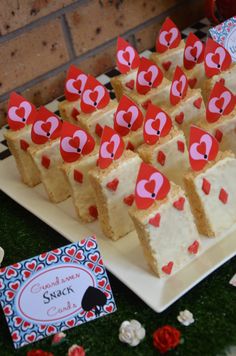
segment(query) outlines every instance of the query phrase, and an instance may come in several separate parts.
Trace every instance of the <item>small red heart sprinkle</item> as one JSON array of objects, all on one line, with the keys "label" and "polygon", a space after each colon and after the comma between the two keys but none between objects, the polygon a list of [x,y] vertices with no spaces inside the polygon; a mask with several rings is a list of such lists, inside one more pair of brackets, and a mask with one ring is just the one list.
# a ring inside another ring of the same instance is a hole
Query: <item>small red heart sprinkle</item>
[{"label": "small red heart sprinkle", "polygon": [[223,133],[218,129],[216,129],[215,133],[215,137],[219,143],[220,142],[222,141]]},{"label": "small red heart sprinkle", "polygon": [[202,100],[201,96],[200,98],[196,99],[193,104],[194,104],[194,106],[198,109],[200,109],[202,101]]},{"label": "small red heart sprinkle", "polygon": [[203,178],[202,187],[203,192],[207,195],[210,193],[211,185],[207,179]]},{"label": "small red heart sprinkle", "polygon": [[170,275],[174,264],[171,260],[168,264],[162,267],[162,271],[167,274],[169,275],[169,273]]},{"label": "small red heart sprinkle", "polygon": [[159,162],[163,167],[165,164],[166,157],[163,151],[159,151],[157,155],[157,162]]},{"label": "small red heart sprinkle", "polygon": [[50,158],[49,158],[46,156],[42,156],[41,162],[42,166],[44,166],[47,170],[49,168],[50,164]]},{"label": "small red heart sprinkle", "polygon": [[28,149],[29,145],[25,140],[20,140],[20,146],[22,150],[26,151]]},{"label": "small red heart sprinkle", "polygon": [[189,253],[193,254],[197,254],[199,247],[199,243],[196,239],[188,248]]},{"label": "small red heart sprinkle", "polygon": [[220,199],[222,203],[225,204],[227,203],[228,199],[228,194],[222,187],[219,194],[219,201]]},{"label": "small red heart sprinkle", "polygon": [[171,65],[171,61],[166,61],[168,62],[164,62],[163,61],[162,66],[166,72],[167,71],[168,71]]},{"label": "small red heart sprinkle", "polygon": [[175,208],[180,211],[182,211],[184,209],[185,199],[184,197],[180,197],[178,200],[173,203],[174,208]]},{"label": "small red heart sprinkle", "polygon": [[178,140],[177,143],[178,150],[181,152],[184,152],[185,150],[185,145],[183,141]]},{"label": "small red heart sprinkle", "polygon": [[129,82],[125,83],[125,86],[130,89],[132,89],[130,90],[134,89],[135,80],[134,82],[134,80],[130,80]]},{"label": "small red heart sprinkle", "polygon": [[95,132],[100,138],[102,136],[103,130],[102,126],[100,124],[96,124],[95,131]]},{"label": "small red heart sprinkle", "polygon": [[79,183],[83,183],[83,173],[78,170],[75,169],[74,172],[74,180],[78,182]]},{"label": "small red heart sprinkle", "polygon": [[77,122],[78,120],[77,116],[80,114],[80,113],[78,109],[74,107],[72,111],[71,115]]},{"label": "small red heart sprinkle", "polygon": [[181,112],[179,114],[175,116],[175,120],[178,124],[182,124],[182,123],[184,119],[184,114],[185,113]]},{"label": "small red heart sprinkle", "polygon": [[126,197],[125,196],[123,200],[126,205],[131,206],[132,206],[134,199],[134,194],[130,194],[130,195]]},{"label": "small red heart sprinkle", "polygon": [[148,105],[152,103],[150,99],[146,101],[142,104],[142,106],[146,111],[148,107]]},{"label": "small red heart sprinkle", "polygon": [[126,149],[128,149],[132,151],[134,151],[134,146],[129,140],[126,147]]},{"label": "small red heart sprinkle", "polygon": [[225,85],[225,79],[223,78],[222,77],[219,81],[220,84]]},{"label": "small red heart sprinkle", "polygon": [[112,180],[113,181],[107,183],[106,186],[107,188],[113,191],[116,191],[119,183],[119,180],[116,178]]},{"label": "small red heart sprinkle", "polygon": [[190,87],[190,88],[194,88],[196,84],[197,80],[196,78],[190,78],[188,81],[188,83]]},{"label": "small red heart sprinkle", "polygon": [[149,219],[149,224],[154,225],[152,226],[158,227],[160,226],[160,222],[161,216],[158,212],[154,217]]},{"label": "small red heart sprinkle", "polygon": [[97,207],[95,206],[90,206],[89,209],[89,213],[93,218],[97,219],[98,215]]}]

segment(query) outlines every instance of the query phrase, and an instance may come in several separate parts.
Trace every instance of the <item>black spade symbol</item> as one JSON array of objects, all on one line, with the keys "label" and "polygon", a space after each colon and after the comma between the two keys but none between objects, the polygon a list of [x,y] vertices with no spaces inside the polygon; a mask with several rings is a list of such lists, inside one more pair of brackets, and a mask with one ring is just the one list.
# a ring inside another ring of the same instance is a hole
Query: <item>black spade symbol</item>
[{"label": "black spade symbol", "polygon": [[100,313],[100,308],[104,306],[106,304],[107,300],[107,298],[105,294],[100,290],[94,287],[90,287],[92,286],[88,287],[83,296],[81,304],[83,309],[86,311],[89,311],[95,308],[95,314],[97,317]]}]

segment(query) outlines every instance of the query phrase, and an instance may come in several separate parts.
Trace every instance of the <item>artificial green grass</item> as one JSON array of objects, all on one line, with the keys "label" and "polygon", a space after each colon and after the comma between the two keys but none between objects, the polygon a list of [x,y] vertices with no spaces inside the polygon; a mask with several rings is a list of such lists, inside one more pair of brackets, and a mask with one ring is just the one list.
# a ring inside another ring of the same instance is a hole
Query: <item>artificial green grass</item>
[{"label": "artificial green grass", "polygon": [[[113,276],[109,274],[111,284],[117,306],[117,312],[94,321],[66,331],[67,337],[64,343],[57,346],[51,346],[52,337],[50,337],[15,351],[2,310],[0,312],[0,356],[26,355],[27,351],[33,349],[42,349],[52,352],[56,356],[66,355],[69,346],[76,343],[84,347],[88,355],[95,356],[146,355],[159,355],[158,351],[152,347],[152,334],[158,327],[168,324],[178,328],[182,332],[183,343],[177,349],[170,351],[167,355],[192,356],[214,356],[223,354],[227,347],[231,345],[236,345],[236,289],[229,284],[230,279],[236,271],[236,259],[234,258],[212,274],[183,297],[161,314],[157,314],[148,307],[134,294]],[[5,257],[2,265],[5,266],[14,263],[67,244],[69,242],[0,191],[0,245],[5,249]],[[142,323],[146,330],[146,338],[137,347],[133,348],[121,343],[118,339],[118,332],[121,321],[131,319],[136,319]],[[189,309],[194,315],[195,323],[188,327],[183,326],[176,320],[179,310]]]}]

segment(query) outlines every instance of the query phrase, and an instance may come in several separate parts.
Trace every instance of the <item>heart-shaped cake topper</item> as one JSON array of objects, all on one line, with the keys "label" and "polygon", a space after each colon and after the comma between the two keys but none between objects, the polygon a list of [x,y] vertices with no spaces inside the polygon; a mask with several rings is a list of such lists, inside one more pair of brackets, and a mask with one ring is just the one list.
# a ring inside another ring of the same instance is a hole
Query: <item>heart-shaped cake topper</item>
[{"label": "heart-shaped cake topper", "polygon": [[188,88],[188,84],[187,77],[179,66],[177,66],[175,70],[175,71],[172,82],[170,92],[170,102],[172,105],[176,105],[177,104],[183,99],[184,99],[187,93]]},{"label": "heart-shaped cake topper", "polygon": [[137,73],[136,86],[137,92],[141,94],[145,94],[153,88],[154,88],[158,87],[161,83],[163,79],[163,74],[160,68],[152,61],[143,57],[140,59],[140,63],[139,68]]},{"label": "heart-shaped cake topper", "polygon": [[139,56],[136,50],[126,41],[122,38],[118,36],[117,43],[117,52],[116,56],[117,60],[117,66],[120,72],[124,74],[124,73],[128,73],[129,71],[134,69],[138,67],[140,61]]},{"label": "heart-shaped cake topper", "polygon": [[107,90],[97,79],[90,75],[89,75],[83,92],[81,98],[81,110],[85,113],[91,113],[95,111],[96,110],[101,109],[108,105],[110,98],[109,94]]},{"label": "heart-shaped cake topper", "polygon": [[236,103],[236,98],[231,91],[227,88],[220,82],[216,82],[210,94],[210,96],[208,100],[206,111],[206,120],[211,123],[216,121],[222,116],[227,115],[231,113],[235,107]]},{"label": "heart-shaped cake topper", "polygon": [[178,47],[179,44],[181,40],[181,35],[179,30],[173,21],[169,18],[167,18],[163,24],[156,39],[156,52],[161,53],[162,53],[170,49]]},{"label": "heart-shaped cake topper", "polygon": [[184,67],[189,70],[193,68],[197,64],[203,62],[204,58],[204,45],[196,35],[191,32],[187,38],[184,51]]},{"label": "heart-shaped cake topper", "polygon": [[144,139],[146,143],[151,145],[156,143],[159,139],[161,137],[167,136],[169,133],[172,127],[172,121],[170,117],[165,111],[158,107],[153,105],[154,104],[149,104],[144,121],[143,132]]},{"label": "heart-shaped cake topper", "polygon": [[39,144],[43,144],[50,140],[53,140],[59,137],[61,133],[62,124],[62,120],[57,116],[53,113],[44,107],[40,107],[40,108],[37,113],[37,117],[33,124],[31,132],[31,138],[34,143]]},{"label": "heart-shaped cake topper", "polygon": [[114,128],[121,136],[125,136],[131,131],[136,131],[142,126],[143,120],[143,115],[137,104],[127,97],[128,96],[123,95],[120,101],[115,114],[114,117]]},{"label": "heart-shaped cake topper", "polygon": [[217,155],[219,150],[219,146],[218,142],[214,136],[196,126],[190,126],[189,152],[189,156],[190,164],[193,170],[196,171],[202,170],[209,161],[213,161]]},{"label": "heart-shaped cake topper", "polygon": [[65,86],[65,98],[69,101],[74,101],[78,100],[81,96],[85,87],[85,86],[87,79],[87,75],[82,71],[80,69],[73,65],[72,64],[69,68],[66,79]]},{"label": "heart-shaped cake topper", "polygon": [[206,43],[204,55],[204,63],[206,76],[210,78],[213,76],[218,74],[223,71],[227,70],[230,66],[232,62],[232,60],[231,56],[227,50],[221,45],[210,38],[208,38]]},{"label": "heart-shaped cake topper", "polygon": [[135,191],[135,202],[138,209],[147,209],[153,204],[155,200],[163,200],[167,195],[170,189],[170,184],[168,179],[160,172],[152,166],[143,162],[140,166],[139,172],[137,177]]},{"label": "heart-shaped cake topper", "polygon": [[62,157],[65,162],[73,162],[77,160],[82,156],[89,154],[92,152],[95,146],[95,142],[92,136],[90,135],[84,130],[79,127],[74,125],[67,122],[63,122],[61,134],[60,145],[60,152]]},{"label": "heart-shaped cake topper", "polygon": [[107,126],[105,126],[103,130],[102,136],[101,138],[99,154],[98,162],[98,166],[102,169],[104,169],[108,167],[113,161],[119,159],[121,156],[124,150],[125,145],[121,137],[111,128]]},{"label": "heart-shaped cake topper", "polygon": [[37,112],[35,106],[25,99],[25,98],[14,92],[10,93],[10,97],[8,105],[8,114],[7,118],[9,127],[13,130],[15,131],[21,129],[26,125],[32,124],[36,118]]}]

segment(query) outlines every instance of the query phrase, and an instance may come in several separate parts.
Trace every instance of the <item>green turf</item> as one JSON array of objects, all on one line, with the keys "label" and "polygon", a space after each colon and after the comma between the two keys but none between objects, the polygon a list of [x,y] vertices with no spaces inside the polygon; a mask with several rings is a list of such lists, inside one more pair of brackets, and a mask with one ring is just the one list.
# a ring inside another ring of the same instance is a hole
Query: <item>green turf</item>
[{"label": "green turf", "polygon": [[[86,350],[88,355],[118,356],[123,355],[155,355],[159,353],[152,347],[152,334],[155,329],[163,325],[168,324],[176,327],[181,331],[184,342],[174,351],[169,352],[168,355],[190,356],[215,356],[221,354],[230,345],[236,345],[236,289],[228,284],[229,280],[236,271],[236,259],[232,259],[202,282],[163,313],[157,314],[148,307],[134,294],[113,276],[109,274],[110,280],[118,310],[114,314],[66,331],[67,337],[65,342],[58,346],[51,347],[51,337],[16,351],[14,350],[5,320],[1,310],[0,315],[0,356],[25,355],[27,351],[33,348],[39,348],[53,352],[55,356],[66,355],[68,347],[74,343],[81,344]],[[0,191],[0,244],[5,250],[5,257],[3,266],[26,259],[38,254],[64,245],[68,243],[64,238],[21,207]],[[147,335],[143,342],[134,349],[118,341],[118,331],[121,321],[134,318],[138,320],[145,326]],[[188,327],[181,326],[176,319],[179,311],[189,309],[194,315],[195,323]]]}]

